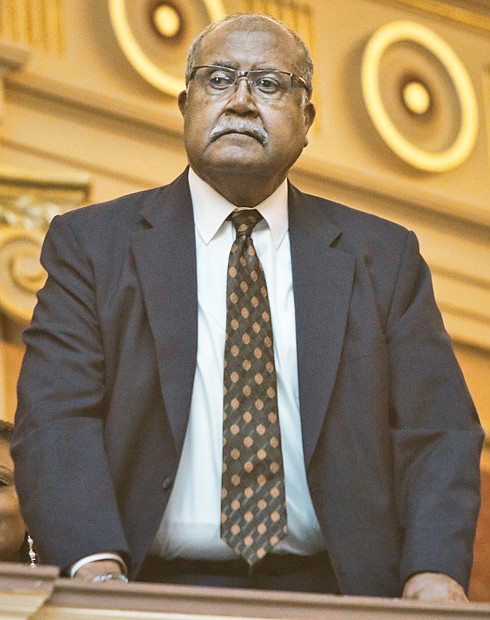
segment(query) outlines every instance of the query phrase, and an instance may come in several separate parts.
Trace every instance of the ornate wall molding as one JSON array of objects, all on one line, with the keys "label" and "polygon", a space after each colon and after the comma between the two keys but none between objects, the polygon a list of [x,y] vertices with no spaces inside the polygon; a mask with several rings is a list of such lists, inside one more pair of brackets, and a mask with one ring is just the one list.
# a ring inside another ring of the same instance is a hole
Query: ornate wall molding
[{"label": "ornate wall molding", "polygon": [[88,197],[89,179],[85,175],[74,176],[55,176],[35,171],[29,171],[0,166],[0,311],[13,321],[24,324],[30,320],[36,300],[36,292],[44,283],[46,277],[39,260],[43,238],[51,220],[56,215],[80,205]]},{"label": "ornate wall molding", "polygon": [[[11,228],[0,225],[0,310],[9,318],[17,322],[27,323],[31,317],[35,302],[35,294],[45,281],[45,275],[39,262],[39,257],[43,236],[40,231],[32,231],[20,228]],[[0,222],[2,218],[2,208],[0,204]]]},{"label": "ornate wall molding", "polygon": [[64,25],[64,0],[0,0],[0,37],[4,39],[25,45],[46,52],[62,56],[66,47]]}]

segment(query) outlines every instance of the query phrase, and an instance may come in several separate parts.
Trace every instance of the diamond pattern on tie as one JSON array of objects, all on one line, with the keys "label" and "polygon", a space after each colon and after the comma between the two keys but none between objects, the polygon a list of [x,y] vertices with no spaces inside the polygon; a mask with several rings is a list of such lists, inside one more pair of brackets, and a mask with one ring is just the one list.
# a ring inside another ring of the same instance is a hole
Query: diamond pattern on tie
[{"label": "diamond pattern on tie", "polygon": [[223,471],[222,476],[221,538],[251,565],[261,560],[287,533],[284,477],[277,400],[277,390],[270,308],[264,272],[255,250],[251,236],[254,226],[263,218],[255,209],[232,212],[231,219],[238,234],[229,255],[227,290],[227,326],[224,368]]}]

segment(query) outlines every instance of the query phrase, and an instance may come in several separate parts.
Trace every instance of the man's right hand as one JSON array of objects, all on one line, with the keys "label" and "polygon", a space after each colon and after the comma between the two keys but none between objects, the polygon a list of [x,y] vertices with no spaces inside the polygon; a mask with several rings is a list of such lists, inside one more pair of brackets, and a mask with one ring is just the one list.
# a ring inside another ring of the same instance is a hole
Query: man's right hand
[{"label": "man's right hand", "polygon": [[109,573],[118,573],[122,575],[124,574],[120,564],[114,560],[106,559],[108,560],[100,560],[89,562],[80,568],[74,575],[74,579],[78,579],[91,582],[96,576]]}]

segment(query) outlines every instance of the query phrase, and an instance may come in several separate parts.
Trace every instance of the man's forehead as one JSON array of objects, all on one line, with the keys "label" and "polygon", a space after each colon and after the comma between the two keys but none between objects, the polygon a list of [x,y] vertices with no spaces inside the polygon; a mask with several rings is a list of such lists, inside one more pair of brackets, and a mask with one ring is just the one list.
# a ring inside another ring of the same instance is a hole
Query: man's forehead
[{"label": "man's forehead", "polygon": [[[243,51],[260,54],[261,52],[280,56],[292,60],[296,60],[299,51],[295,41],[291,34],[280,26],[273,23],[265,23],[264,26],[253,28],[249,25],[240,27],[240,25],[226,24],[220,25],[212,31],[203,39],[197,54],[198,64],[214,63],[225,58],[223,52],[239,55]],[[226,60],[232,61],[232,57]]]},{"label": "man's forehead", "polygon": [[229,38],[237,39],[241,38],[244,42],[250,38],[258,39],[262,38],[264,39],[273,37],[282,45],[287,45],[295,41],[290,32],[278,24],[265,22],[254,27],[250,24],[246,25],[241,25],[238,23],[226,23],[219,25],[205,36],[201,44],[201,50],[207,46],[214,46],[214,44],[224,44]]}]

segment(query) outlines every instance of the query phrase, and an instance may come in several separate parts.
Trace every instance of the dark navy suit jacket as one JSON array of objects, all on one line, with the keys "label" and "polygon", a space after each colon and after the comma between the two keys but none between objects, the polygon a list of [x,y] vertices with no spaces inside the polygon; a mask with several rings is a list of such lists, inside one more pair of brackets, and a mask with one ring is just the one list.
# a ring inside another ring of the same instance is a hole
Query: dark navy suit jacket
[{"label": "dark navy suit jacket", "polygon": [[[420,255],[415,234],[393,223],[302,192],[289,186],[289,223],[296,316],[301,421],[308,485],[341,591],[361,595],[398,596],[407,577],[418,571],[441,571],[468,585],[479,500],[479,453],[483,433],[434,300],[429,270]],[[49,277],[25,336],[27,348],[20,379],[14,453],[18,489],[25,519],[45,561],[64,567],[86,555],[110,549],[124,554],[135,575],[155,536],[175,478],[188,418],[196,360],[197,334],[197,293],[194,219],[186,172],[169,185],[68,213],[53,220],[41,257]]]}]

